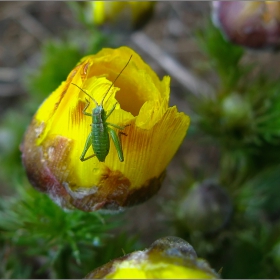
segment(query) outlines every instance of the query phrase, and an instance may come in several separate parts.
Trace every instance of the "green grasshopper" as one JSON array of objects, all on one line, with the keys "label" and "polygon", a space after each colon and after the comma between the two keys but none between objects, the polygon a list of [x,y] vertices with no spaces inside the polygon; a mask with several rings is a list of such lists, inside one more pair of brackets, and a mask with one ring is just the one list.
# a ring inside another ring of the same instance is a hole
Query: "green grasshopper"
[{"label": "green grasshopper", "polygon": [[[95,156],[97,157],[100,162],[104,162],[109,152],[110,148],[110,142],[109,135],[110,135],[116,148],[118,155],[120,161],[123,162],[124,160],[122,147],[120,139],[120,134],[123,134],[127,136],[124,132],[119,132],[118,136],[116,132],[112,127],[122,130],[128,125],[124,126],[120,126],[107,122],[107,120],[114,110],[117,104],[116,102],[108,113],[104,110],[103,105],[104,100],[111,88],[114,84],[118,78],[127,66],[130,61],[132,56],[130,56],[129,60],[113,82],[108,90],[105,94],[99,105],[96,100],[76,84],[71,83],[76,86],[86,94],[96,105],[96,106],[91,113],[85,112],[91,103],[86,99],[87,104],[82,111],[84,115],[92,117],[91,131],[88,136],[82,153],[80,157],[80,161],[85,161]],[[90,156],[86,157],[85,156],[90,146],[92,146],[94,154]]]}]

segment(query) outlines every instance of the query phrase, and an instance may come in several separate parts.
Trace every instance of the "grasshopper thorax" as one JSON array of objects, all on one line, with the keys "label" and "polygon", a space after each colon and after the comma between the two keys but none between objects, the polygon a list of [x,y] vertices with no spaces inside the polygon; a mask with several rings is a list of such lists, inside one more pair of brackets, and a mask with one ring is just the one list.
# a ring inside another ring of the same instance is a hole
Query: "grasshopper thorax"
[{"label": "grasshopper thorax", "polygon": [[93,109],[92,114],[95,115],[100,115],[104,112],[104,108],[101,106],[103,105],[99,105]]},{"label": "grasshopper thorax", "polygon": [[93,109],[92,112],[92,117],[93,123],[105,123],[106,119],[106,113],[102,105],[99,105]]}]

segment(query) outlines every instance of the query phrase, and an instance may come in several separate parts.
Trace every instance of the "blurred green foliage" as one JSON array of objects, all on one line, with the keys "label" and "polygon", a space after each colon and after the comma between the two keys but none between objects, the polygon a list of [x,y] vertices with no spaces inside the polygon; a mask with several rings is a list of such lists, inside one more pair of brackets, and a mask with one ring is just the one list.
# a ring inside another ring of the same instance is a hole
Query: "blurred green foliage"
[{"label": "blurred green foliage", "polygon": [[66,80],[68,74],[75,66],[78,62],[82,55],[77,46],[76,46],[70,42],[54,41],[50,40],[44,44],[42,50],[42,61],[41,68],[35,72],[32,73],[27,81],[27,86],[31,93],[33,98],[35,96],[42,96],[46,97],[60,85],[62,81]]},{"label": "blurred green foliage", "polygon": [[223,39],[223,37],[219,30],[213,26],[212,22],[209,21],[205,27],[205,29],[197,31],[197,41],[200,47],[204,53],[208,56],[209,60],[210,66],[213,67],[219,76],[221,84],[221,88],[228,90],[235,86],[241,76],[242,76],[245,70],[246,73],[246,68],[237,67],[244,53],[244,51],[241,47],[233,45],[233,44]]},{"label": "blurred green foliage", "polygon": [[[136,249],[135,245],[132,239],[120,234],[118,238],[113,238],[114,235],[109,232],[113,229],[121,226],[122,222],[121,217],[117,221],[110,216],[101,215],[97,213],[88,213],[76,210],[74,211],[65,211],[55,204],[47,195],[43,194],[32,188],[26,184],[19,183],[17,187],[18,194],[8,199],[2,199],[0,202],[0,222],[1,240],[7,240],[6,249],[8,252],[5,257],[8,261],[1,264],[0,269],[4,272],[3,276],[6,278],[18,278],[28,274],[28,278],[32,278],[31,269],[28,270],[20,264],[25,262],[29,257],[31,266],[35,263],[34,257],[41,258],[41,266],[39,270],[34,272],[42,276],[47,275],[52,278],[81,278],[94,267],[101,265],[117,255],[121,255],[125,245],[127,250]],[[11,269],[14,265],[19,268],[15,270]]]},{"label": "blurred green foliage", "polygon": [[207,27],[198,33],[198,38],[199,44],[206,55],[212,70],[216,73],[220,82],[217,87],[215,96],[211,96],[194,100],[193,105],[195,112],[193,119],[196,128],[204,133],[206,138],[217,141],[222,151],[221,163],[223,183],[228,184],[234,180],[237,186],[245,179],[248,174],[259,172],[259,168],[264,168],[270,165],[277,164],[279,161],[277,157],[280,140],[280,83],[278,79],[273,80],[266,74],[261,72],[255,73],[254,65],[242,63],[242,59],[246,54],[244,50],[239,47],[228,42],[224,39],[219,30],[209,23]]},{"label": "blurred green foliage", "polygon": [[21,164],[20,153],[20,144],[22,140],[23,135],[29,121],[30,121],[30,117],[26,111],[19,109],[17,110],[10,110],[2,117],[0,125],[0,160],[1,164],[0,175],[0,180],[7,182],[10,186],[14,186],[14,179],[24,175],[23,168]]},{"label": "blurred green foliage", "polygon": [[[194,97],[190,100],[194,112],[191,116],[193,129],[193,137],[205,145],[217,147],[219,155],[218,168],[212,178],[218,185],[223,187],[227,193],[234,206],[233,215],[224,228],[211,234],[195,230],[187,230],[180,225],[187,220],[174,221],[179,235],[189,241],[197,251],[198,255],[208,260],[216,270],[222,269],[222,278],[279,278],[280,207],[279,201],[280,193],[280,90],[280,84],[279,79],[274,79],[255,64],[246,62],[246,51],[226,41],[218,30],[209,22],[206,28],[197,33],[198,42],[209,65],[208,72],[217,77],[216,90],[214,96]],[[184,185],[184,190],[178,196],[182,200],[193,183]],[[198,213],[205,205],[197,205]]]}]

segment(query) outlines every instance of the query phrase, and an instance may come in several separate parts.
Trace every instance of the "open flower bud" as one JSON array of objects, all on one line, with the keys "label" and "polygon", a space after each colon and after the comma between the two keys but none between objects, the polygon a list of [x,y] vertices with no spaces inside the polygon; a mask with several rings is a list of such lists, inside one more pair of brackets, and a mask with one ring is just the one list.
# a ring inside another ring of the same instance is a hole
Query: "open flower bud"
[{"label": "open flower bud", "polygon": [[273,49],[279,48],[280,44],[280,5],[279,1],[213,1],[213,8],[212,15],[213,21],[217,27],[221,29],[227,39],[232,42],[241,45],[251,48],[258,49],[266,48]]},{"label": "open flower bud", "polygon": [[208,233],[214,232],[222,228],[228,221],[232,212],[232,204],[228,195],[221,187],[214,183],[209,181],[202,182],[204,183],[194,185],[187,194],[185,198],[183,198],[179,205],[178,212],[178,217],[182,224],[184,226],[188,229],[194,231],[199,231],[203,232]]},{"label": "open flower bud", "polygon": [[154,8],[156,1],[89,1],[84,9],[88,22],[92,22],[96,25],[102,25],[107,24],[114,25],[114,27],[118,26],[123,29],[124,28],[136,29],[140,28],[150,19],[153,14]]},{"label": "open flower bud", "polygon": [[182,239],[175,237],[166,237],[158,240],[152,244],[150,248],[142,251],[137,251],[111,261],[89,273],[85,278],[88,279],[151,279],[216,279],[220,277],[204,260],[198,259],[196,253],[191,245]]},{"label": "open flower bud", "polygon": [[[104,49],[97,54],[85,57],[72,71],[67,78],[45,101],[37,111],[26,133],[21,147],[23,163],[30,181],[36,188],[46,193],[61,206],[68,208],[76,208],[86,211],[92,211],[100,209],[117,210],[143,202],[157,192],[161,185],[165,173],[165,169],[177,150],[185,136],[190,122],[189,117],[177,111],[176,107],[168,107],[170,90],[169,86],[170,78],[165,76],[161,81],[148,65],[132,50],[126,47],[122,47],[118,49]],[[97,110],[95,102],[102,106],[109,119],[103,118],[100,125],[100,114],[93,118],[91,114]],[[92,136],[104,132],[108,140],[99,138],[93,142]],[[80,161],[89,135],[91,135],[87,152],[84,156],[84,161]],[[90,156],[97,154],[97,150],[108,154],[102,157]],[[114,129],[116,138],[112,140],[110,129]],[[123,161],[120,156],[121,151],[123,155]],[[118,131],[124,133],[118,135]]]}]

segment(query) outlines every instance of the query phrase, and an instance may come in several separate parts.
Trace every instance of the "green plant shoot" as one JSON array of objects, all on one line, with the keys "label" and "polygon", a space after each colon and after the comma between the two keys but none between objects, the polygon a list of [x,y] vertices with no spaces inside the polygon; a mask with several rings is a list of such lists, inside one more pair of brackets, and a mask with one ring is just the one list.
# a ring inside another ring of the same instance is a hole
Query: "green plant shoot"
[{"label": "green plant shoot", "polygon": [[[103,103],[105,98],[116,81],[121,74],[130,62],[132,55],[126,64],[116,78],[112,83],[108,90],[105,94],[99,105],[96,100],[76,84],[71,83],[76,86],[86,94],[96,105],[91,114],[86,111],[90,104],[90,102],[86,99],[87,103],[83,110],[84,115],[92,117],[91,131],[88,136],[86,140],[84,148],[80,157],[80,161],[85,161],[95,156],[97,157],[100,162],[104,162],[109,152],[110,148],[110,142],[109,135],[110,135],[116,148],[118,155],[120,161],[123,162],[124,160],[123,152],[120,138],[121,134],[128,136],[123,132],[119,131],[118,135],[112,127],[117,129],[122,130],[128,125],[124,126],[120,126],[107,122],[107,120],[114,110],[117,104],[116,102],[108,113],[103,109]],[[85,156],[90,146],[92,146],[94,154],[87,157]]]}]

